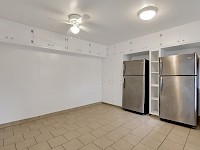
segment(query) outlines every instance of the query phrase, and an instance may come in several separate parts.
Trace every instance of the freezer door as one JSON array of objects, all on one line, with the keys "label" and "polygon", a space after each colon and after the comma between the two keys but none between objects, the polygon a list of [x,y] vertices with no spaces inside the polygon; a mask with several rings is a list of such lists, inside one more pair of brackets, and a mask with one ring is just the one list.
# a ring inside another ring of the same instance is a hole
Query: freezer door
[{"label": "freezer door", "polygon": [[198,125],[197,124],[197,77],[195,76],[163,76],[165,77],[160,77],[160,118],[178,122],[194,126]]},{"label": "freezer door", "polygon": [[144,59],[140,60],[126,61],[124,61],[124,75],[145,75],[145,64],[146,60]]},{"label": "freezer door", "polygon": [[126,76],[124,79],[123,96],[123,101],[122,106],[125,110],[126,109],[142,113],[144,113],[144,109],[145,89],[145,77],[143,76]]},{"label": "freezer door", "polygon": [[174,55],[166,57],[160,57],[160,62],[159,60],[160,66],[160,75],[197,75],[197,57],[196,53],[192,54],[176,55]]}]

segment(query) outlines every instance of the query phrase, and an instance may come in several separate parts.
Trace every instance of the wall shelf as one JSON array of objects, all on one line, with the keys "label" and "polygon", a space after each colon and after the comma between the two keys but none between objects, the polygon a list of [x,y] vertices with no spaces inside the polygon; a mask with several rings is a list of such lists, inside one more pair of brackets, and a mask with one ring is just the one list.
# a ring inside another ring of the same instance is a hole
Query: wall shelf
[{"label": "wall shelf", "polygon": [[150,51],[150,97],[149,101],[150,105],[149,107],[150,112],[149,113],[153,115],[159,116],[159,54],[160,56],[159,51],[161,50],[153,50],[155,51]]},{"label": "wall shelf", "polygon": [[151,84],[152,87],[159,87],[159,85],[157,84]]}]

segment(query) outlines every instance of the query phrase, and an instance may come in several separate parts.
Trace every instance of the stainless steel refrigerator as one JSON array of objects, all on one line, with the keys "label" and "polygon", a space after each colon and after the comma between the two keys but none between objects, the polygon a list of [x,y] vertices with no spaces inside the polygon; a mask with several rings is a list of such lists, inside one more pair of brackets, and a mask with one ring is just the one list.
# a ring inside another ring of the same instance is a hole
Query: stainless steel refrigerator
[{"label": "stainless steel refrigerator", "polygon": [[160,94],[159,98],[160,102],[160,118],[185,124],[193,126],[197,126],[198,106],[198,57],[196,53],[192,54],[176,55],[174,55],[166,57],[160,57],[159,61],[160,67]]},{"label": "stainless steel refrigerator", "polygon": [[124,109],[133,111],[144,114],[147,114],[149,109],[149,64],[148,60],[144,59],[140,60],[126,61],[124,61],[124,75],[123,94],[123,99],[122,106]]}]

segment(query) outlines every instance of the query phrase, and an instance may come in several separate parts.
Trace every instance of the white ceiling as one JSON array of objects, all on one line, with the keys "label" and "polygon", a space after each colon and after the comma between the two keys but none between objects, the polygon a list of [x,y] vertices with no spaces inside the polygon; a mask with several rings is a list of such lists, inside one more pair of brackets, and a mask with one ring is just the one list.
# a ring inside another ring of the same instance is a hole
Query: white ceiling
[{"label": "white ceiling", "polygon": [[[67,19],[68,15],[72,13],[88,14],[92,17],[87,23],[83,24],[95,31],[92,33],[87,33],[83,31],[77,36],[83,39],[100,43],[107,45],[126,40],[140,36],[187,23],[198,20],[200,20],[200,0],[0,0],[0,18],[18,22],[21,23],[57,32],[62,34],[66,33],[66,25],[61,23],[51,21],[46,18]],[[152,20],[148,22],[143,21],[138,19],[137,14],[138,10],[142,7],[151,4],[152,4],[158,7],[159,10],[157,16]]]}]

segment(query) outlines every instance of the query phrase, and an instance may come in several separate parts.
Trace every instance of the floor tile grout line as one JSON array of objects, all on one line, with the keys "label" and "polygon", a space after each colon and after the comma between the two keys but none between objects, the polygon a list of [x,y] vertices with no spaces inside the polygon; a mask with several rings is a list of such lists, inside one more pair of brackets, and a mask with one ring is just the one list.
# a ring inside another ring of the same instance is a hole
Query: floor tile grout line
[{"label": "floor tile grout line", "polygon": [[175,127],[175,124],[172,129],[170,131],[166,136],[164,140],[162,142],[158,148],[158,150],[167,138],[168,136]]},{"label": "floor tile grout line", "polygon": [[191,130],[190,128],[188,135],[186,139],[186,141],[184,145],[184,150],[186,145],[186,144],[191,131]]},{"label": "floor tile grout line", "polygon": [[[122,140],[127,143],[129,144],[129,143],[123,140],[124,137],[128,135],[127,134],[121,137],[121,138],[116,141],[112,141],[115,142],[109,146],[112,146],[113,145],[120,140]],[[149,120],[150,118],[146,120],[141,124],[134,129],[133,130],[137,129],[138,128],[145,122]],[[134,146],[133,147],[133,148],[145,138],[148,134],[143,138],[141,138],[140,142],[138,142],[135,146],[131,144],[130,145]],[[118,127],[116,128],[118,128],[124,125],[125,124],[122,125]],[[131,132],[127,133],[130,134],[131,134]],[[124,128],[125,128],[125,127],[124,126]],[[130,128],[130,130],[131,130],[131,129]],[[112,132],[112,131],[111,130],[111,132]],[[114,147],[114,149],[115,149],[115,148]]]},{"label": "floor tile grout line", "polygon": [[[147,137],[153,130],[153,128],[147,135],[142,138],[141,139],[132,149],[134,149],[134,147],[136,147],[139,143],[144,145],[150,148],[152,148],[140,142]],[[146,121],[145,120],[145,122],[146,122]],[[158,125],[157,124],[157,126],[158,126]]]}]

